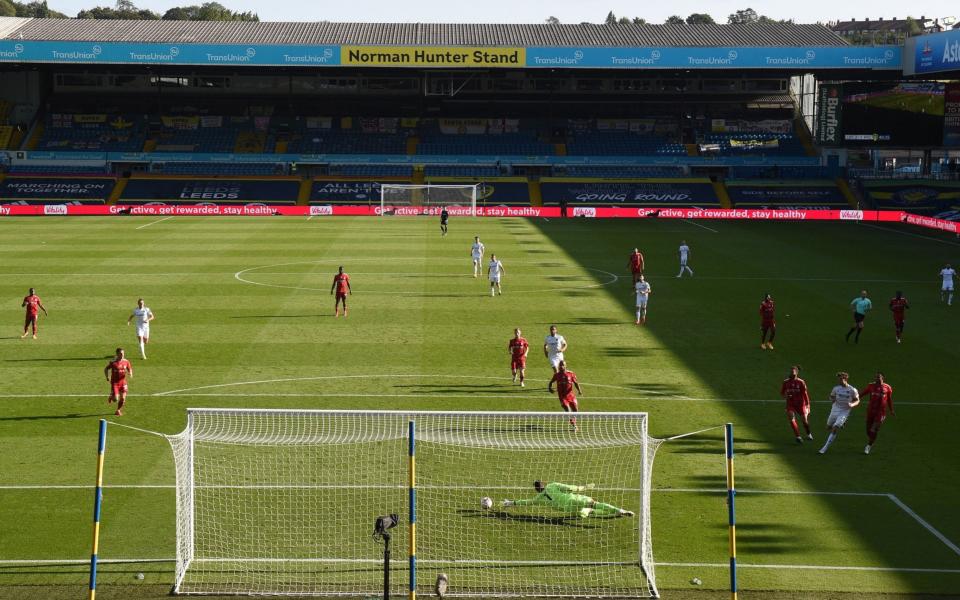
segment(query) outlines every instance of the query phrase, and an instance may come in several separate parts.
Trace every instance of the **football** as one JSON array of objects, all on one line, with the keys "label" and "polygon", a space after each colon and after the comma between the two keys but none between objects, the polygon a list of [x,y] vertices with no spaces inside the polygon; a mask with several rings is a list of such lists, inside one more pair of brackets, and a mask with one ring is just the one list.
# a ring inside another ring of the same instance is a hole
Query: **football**
[{"label": "football", "polygon": [[486,509],[490,509],[493,505],[493,500],[489,497],[483,497],[481,500],[481,507],[486,510]]}]

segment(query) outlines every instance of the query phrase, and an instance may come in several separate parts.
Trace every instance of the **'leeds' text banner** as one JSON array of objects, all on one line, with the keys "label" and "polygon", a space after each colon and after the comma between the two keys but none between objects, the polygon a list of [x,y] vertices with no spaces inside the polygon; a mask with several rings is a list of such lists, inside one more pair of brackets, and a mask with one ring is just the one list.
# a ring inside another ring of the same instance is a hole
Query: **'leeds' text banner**
[{"label": "'leeds' text banner", "polygon": [[443,68],[494,68],[498,67],[557,68],[668,69],[778,69],[785,70],[820,69],[854,69],[899,70],[903,68],[901,47],[895,46],[792,47],[525,47],[467,46],[388,46],[154,43],[0,40],[0,62],[15,63],[218,65],[233,66],[329,66]]}]

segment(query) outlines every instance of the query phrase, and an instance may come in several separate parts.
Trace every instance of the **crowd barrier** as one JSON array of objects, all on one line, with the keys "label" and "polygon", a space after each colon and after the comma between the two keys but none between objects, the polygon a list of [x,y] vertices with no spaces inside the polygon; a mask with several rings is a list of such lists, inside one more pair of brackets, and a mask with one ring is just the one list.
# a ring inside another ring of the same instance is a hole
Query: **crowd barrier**
[{"label": "crowd barrier", "polygon": [[[184,205],[151,204],[135,205],[0,205],[0,216],[158,216],[292,216],[309,217],[344,216],[437,216],[440,210],[436,207],[401,206],[345,205],[274,206],[253,203],[242,205],[216,205],[212,204]],[[642,218],[726,220],[799,221],[853,221],[903,223],[960,234],[960,223],[896,210],[803,209],[796,208],[758,209],[684,208],[569,207],[567,215],[571,218]],[[479,217],[495,217],[560,218],[560,208],[555,206],[489,206],[476,208]],[[447,210],[452,217],[470,216],[470,207],[450,206]]]}]

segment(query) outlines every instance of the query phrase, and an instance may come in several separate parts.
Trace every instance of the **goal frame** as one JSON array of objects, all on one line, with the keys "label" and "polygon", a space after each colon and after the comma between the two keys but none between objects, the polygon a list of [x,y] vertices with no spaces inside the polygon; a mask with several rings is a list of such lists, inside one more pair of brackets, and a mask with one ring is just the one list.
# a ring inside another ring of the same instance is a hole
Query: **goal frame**
[{"label": "goal frame", "polygon": [[[438,206],[463,206],[468,211],[460,216],[477,216],[477,202],[480,189],[483,184],[479,183],[449,184],[408,184],[380,183],[380,216],[389,215],[435,215],[440,213]],[[432,189],[455,189],[462,190],[471,189],[472,191],[468,207],[463,204],[455,203],[431,205],[422,203],[418,204],[412,202],[408,205],[394,205],[388,202],[386,198],[388,190],[428,191]]]},{"label": "goal frame", "polygon": [[[408,517],[404,524],[407,530],[409,542],[409,599],[415,600],[417,584],[416,531],[416,517],[418,510],[415,454],[417,442],[416,422],[418,417],[485,417],[566,419],[570,416],[565,413],[538,411],[443,411],[300,409],[211,408],[187,408],[187,427],[179,434],[165,436],[172,447],[176,439],[185,442],[190,464],[184,481],[180,481],[180,468],[176,469],[178,477],[176,488],[177,550],[175,581],[172,594],[202,595],[221,594],[225,592],[185,592],[180,589],[194,556],[196,529],[194,504],[195,474],[195,445],[194,424],[196,415],[222,414],[229,415],[285,415],[364,416],[368,417],[387,416],[408,421],[407,440],[408,444],[407,477]],[[652,556],[652,533],[650,499],[652,488],[652,461],[659,441],[649,436],[649,412],[581,412],[576,414],[577,418],[614,420],[620,418],[641,419],[639,446],[642,450],[637,476],[641,482],[640,509],[643,522],[637,533],[637,562],[633,564],[639,568],[641,577],[645,578],[651,597],[659,598]],[[182,536],[181,521],[184,502],[188,504],[187,536]],[[290,595],[282,592],[245,592],[247,596]],[[526,597],[524,593],[497,592],[500,597]],[[322,595],[318,593],[294,593],[298,596]],[[636,597],[632,596],[596,596],[589,597]],[[558,597],[585,597],[572,594]]]}]

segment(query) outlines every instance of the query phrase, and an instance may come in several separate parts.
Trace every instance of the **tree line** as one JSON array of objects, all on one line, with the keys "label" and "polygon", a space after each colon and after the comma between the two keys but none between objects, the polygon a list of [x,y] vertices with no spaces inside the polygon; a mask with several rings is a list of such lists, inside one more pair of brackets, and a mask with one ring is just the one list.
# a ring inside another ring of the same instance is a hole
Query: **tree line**
[{"label": "tree line", "polygon": [[[216,2],[208,2],[198,5],[180,6],[172,8],[162,14],[146,9],[138,8],[132,0],[117,0],[115,7],[100,6],[80,11],[75,17],[79,19],[121,20],[177,20],[200,21],[260,21],[257,13],[233,11]],[[46,0],[34,0],[30,2],[20,2],[16,0],[0,0],[0,16],[43,18],[69,18],[64,14],[49,8]]]},{"label": "tree line", "polygon": [[[753,8],[746,8],[730,14],[727,18],[726,23],[735,25],[758,24],[793,23],[793,19],[781,20],[776,19],[757,13]],[[679,15],[670,16],[663,22],[667,25],[711,25],[717,23],[711,15],[706,13],[693,13],[685,18]],[[632,24],[649,24],[645,18],[637,17],[618,16],[611,10],[604,19],[604,24],[609,25]],[[551,16],[546,19],[547,24],[560,24],[560,20],[556,16]]]}]

